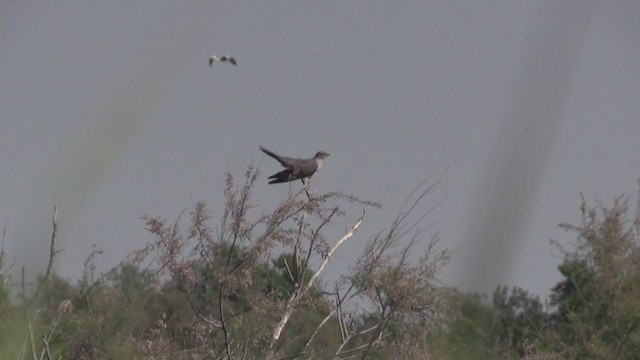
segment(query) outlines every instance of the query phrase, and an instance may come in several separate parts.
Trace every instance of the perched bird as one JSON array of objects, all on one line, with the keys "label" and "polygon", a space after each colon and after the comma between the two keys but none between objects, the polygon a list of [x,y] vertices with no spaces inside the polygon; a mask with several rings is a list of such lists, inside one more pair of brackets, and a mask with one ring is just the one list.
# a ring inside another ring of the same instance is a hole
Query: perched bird
[{"label": "perched bird", "polygon": [[278,155],[265,148],[260,145],[260,150],[278,161],[285,169],[269,177],[270,181],[269,184],[272,184],[288,182],[300,179],[306,185],[305,180],[311,178],[321,167],[325,158],[331,154],[319,150],[314,157],[307,159],[292,158]]},{"label": "perched bird", "polygon": [[209,65],[212,66],[213,62],[229,62],[234,65],[238,65],[237,64],[236,60],[232,57],[227,55],[217,56],[219,55],[212,55],[209,59]]}]

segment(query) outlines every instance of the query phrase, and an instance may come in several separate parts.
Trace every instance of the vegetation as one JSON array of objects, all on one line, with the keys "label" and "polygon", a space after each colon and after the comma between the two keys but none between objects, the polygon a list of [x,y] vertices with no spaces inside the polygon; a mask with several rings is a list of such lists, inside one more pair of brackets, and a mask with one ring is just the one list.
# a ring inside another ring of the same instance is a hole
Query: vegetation
[{"label": "vegetation", "polygon": [[[628,197],[616,198],[610,208],[598,202],[593,208],[583,200],[580,225],[559,225],[577,237],[573,249],[558,248],[563,257],[559,268],[562,278],[545,304],[521,288],[499,287],[490,295],[467,293],[441,285],[436,276],[450,258],[447,250],[439,247],[437,235],[424,237],[423,221],[432,209],[420,212],[421,204],[439,182],[428,179],[412,192],[398,216],[363,247],[359,257],[350,262],[351,268],[331,285],[320,280],[338,248],[355,237],[369,210],[380,206],[339,191],[313,196],[308,192],[291,193],[273,210],[259,214],[250,199],[258,173],[250,167],[239,185],[231,175],[227,175],[224,204],[216,221],[203,201],[171,222],[160,216],[144,216],[143,221],[150,235],[149,242],[107,273],[96,277],[93,262],[100,253],[97,249],[87,258],[82,278],[76,285],[56,275],[49,267],[34,289],[27,289],[23,281],[10,282],[6,255],[0,246],[0,358],[7,359],[299,359],[359,358],[364,359],[634,359],[640,352],[640,202],[630,211]],[[50,265],[56,259],[56,207],[50,244]],[[344,233],[335,233],[329,223],[346,229]],[[22,290],[15,295],[10,291],[12,283]]]}]

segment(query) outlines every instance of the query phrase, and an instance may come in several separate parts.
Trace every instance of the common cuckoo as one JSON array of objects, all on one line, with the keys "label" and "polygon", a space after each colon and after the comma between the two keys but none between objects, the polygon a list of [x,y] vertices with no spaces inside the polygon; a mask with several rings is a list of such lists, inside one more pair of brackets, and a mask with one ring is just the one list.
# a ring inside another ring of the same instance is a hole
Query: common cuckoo
[{"label": "common cuckoo", "polygon": [[278,161],[285,169],[269,177],[269,184],[272,184],[288,182],[300,179],[305,183],[305,179],[309,178],[317,172],[321,167],[325,158],[329,156],[329,154],[323,151],[318,151],[313,158],[305,159],[301,159],[282,156],[276,154],[265,148],[260,145],[260,150]]}]

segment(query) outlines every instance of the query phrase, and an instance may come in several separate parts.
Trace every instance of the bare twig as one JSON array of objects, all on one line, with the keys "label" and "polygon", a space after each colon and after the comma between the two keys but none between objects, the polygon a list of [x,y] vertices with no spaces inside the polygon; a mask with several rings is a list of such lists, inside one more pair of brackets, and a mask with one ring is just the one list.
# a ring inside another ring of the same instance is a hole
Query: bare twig
[{"label": "bare twig", "polygon": [[19,359],[24,359],[27,350],[26,349],[27,343],[29,343],[29,334],[26,334],[22,346],[18,355],[16,358]]},{"label": "bare twig", "polygon": [[[294,276],[286,258],[284,256],[283,258],[283,262],[289,276],[289,277],[294,285],[295,287],[296,280]],[[295,262],[295,259],[294,260]]]},{"label": "bare twig", "polygon": [[308,348],[315,338],[321,329],[333,316],[337,314],[338,321],[339,327],[341,331],[341,337],[343,341],[346,337],[346,333],[343,329],[342,304],[345,300],[350,291],[354,288],[353,282],[350,287],[346,290],[345,295],[341,297],[339,291],[336,291],[335,295],[336,297],[336,304],[334,308],[322,321],[316,328],[314,332],[305,344],[302,351],[304,352]]},{"label": "bare twig", "polygon": [[218,328],[222,328],[222,324],[218,321],[210,319],[207,318],[198,311],[192,299],[189,291],[187,290],[184,291],[187,297],[189,303],[192,309],[192,310],[196,315],[198,317],[206,323],[210,325]]},{"label": "bare twig", "polygon": [[302,239],[302,231],[306,221],[308,215],[308,211],[304,211],[302,215],[302,219],[300,221],[296,241],[294,245],[292,266],[294,267],[293,276],[294,287],[299,287],[303,279],[303,267],[302,263],[300,250],[300,246]]},{"label": "bare twig", "polygon": [[304,287],[298,287],[291,295],[287,303],[283,314],[279,322],[276,326],[273,331],[270,349],[272,349],[279,338],[284,328],[288,322],[300,295],[307,292],[311,288],[326,266],[334,253],[345,241],[352,237],[361,224],[367,211],[367,207],[363,207],[363,212],[361,216],[347,233],[343,235],[329,251],[318,269],[306,284]]},{"label": "bare twig", "polygon": [[639,323],[640,322],[636,321],[635,322],[631,324],[625,332],[625,333],[622,340],[617,346],[615,358],[617,359],[621,357],[624,346],[632,332],[635,330]]},{"label": "bare twig", "polygon": [[46,271],[44,276],[38,285],[34,294],[29,303],[29,307],[35,301],[44,284],[46,283],[51,273],[53,262],[55,256],[59,251],[55,249],[55,242],[57,234],[57,216],[58,204],[55,204],[53,214],[52,220],[52,224],[53,228],[51,236],[50,247],[49,259]]},{"label": "bare twig", "polygon": [[3,266],[0,269],[0,276],[9,273],[15,264],[17,256],[17,252],[15,253],[13,258],[10,264],[6,266],[5,261],[6,255],[5,248],[7,228],[7,224],[6,219],[3,226],[2,234],[2,238],[0,241],[0,266]]},{"label": "bare twig", "polygon": [[355,352],[369,347],[373,344],[369,343],[365,344],[343,351],[344,347],[348,344],[350,340],[358,336],[366,334],[379,328],[382,322],[379,323],[356,333],[351,334],[345,338],[336,351],[334,355],[334,359],[344,354]]},{"label": "bare twig", "polygon": [[364,206],[363,211],[361,216],[352,227],[350,231],[349,231],[340,238],[333,247],[329,250],[315,274],[311,278],[305,287],[305,291],[311,288],[311,287],[327,265],[333,254],[344,242],[352,237],[361,224],[368,209]]},{"label": "bare twig", "polygon": [[26,297],[25,274],[25,270],[22,266],[21,275],[22,298],[23,302],[24,314],[28,329],[28,336],[29,342],[31,346],[32,355],[34,360],[37,358],[36,352],[33,332],[30,315],[29,314],[29,306],[27,303]]},{"label": "bare twig", "polygon": [[44,349],[42,354],[40,358],[42,359],[45,354],[46,354],[47,359],[50,360],[52,359],[51,355],[48,341],[47,337],[43,337],[42,341],[43,343]]},{"label": "bare twig", "polygon": [[43,286],[49,279],[51,272],[54,258],[58,251],[55,250],[55,242],[57,234],[57,212],[58,206],[57,203],[54,207],[52,221],[53,227],[50,244],[49,262],[44,276],[38,285],[31,299],[27,302],[25,279],[25,268],[22,266],[21,273],[22,299],[25,319],[28,327],[28,335],[32,353],[33,359],[37,359],[31,316],[29,314],[29,309],[37,298]]},{"label": "bare twig", "polygon": [[304,264],[302,264],[301,275],[300,274],[301,279],[304,279],[304,272],[306,268],[307,268],[311,258],[312,251],[318,239],[321,230],[326,224],[330,222],[334,215],[338,212],[339,208],[336,206],[329,215],[323,221],[317,228],[313,233],[313,235],[310,240],[306,258]]},{"label": "bare twig", "polygon": [[219,307],[218,306],[220,321],[224,336],[225,342],[225,347],[227,358],[229,360],[231,360],[231,356],[230,343],[229,336],[225,319],[223,305],[223,293],[222,289],[220,289],[218,298],[219,302],[218,301]]}]

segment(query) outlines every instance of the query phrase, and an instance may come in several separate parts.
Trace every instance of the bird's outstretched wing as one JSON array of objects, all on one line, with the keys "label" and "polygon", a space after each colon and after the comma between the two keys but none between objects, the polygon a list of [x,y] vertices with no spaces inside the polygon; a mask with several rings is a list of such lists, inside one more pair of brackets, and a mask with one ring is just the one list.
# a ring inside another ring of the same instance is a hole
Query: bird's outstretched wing
[{"label": "bird's outstretched wing", "polygon": [[235,58],[232,57],[228,55],[221,55],[223,56],[215,55],[211,55],[209,59],[209,65],[212,66],[213,62],[228,62],[234,65],[235,66],[237,66],[237,62],[236,62]]}]

